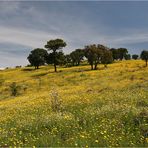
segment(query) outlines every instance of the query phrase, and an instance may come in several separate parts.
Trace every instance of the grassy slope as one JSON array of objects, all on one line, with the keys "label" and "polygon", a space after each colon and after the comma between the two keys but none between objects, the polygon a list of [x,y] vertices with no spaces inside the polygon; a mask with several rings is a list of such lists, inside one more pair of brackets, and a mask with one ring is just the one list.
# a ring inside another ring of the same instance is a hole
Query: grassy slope
[{"label": "grassy slope", "polygon": [[[60,68],[58,73],[53,73],[52,67],[45,66],[38,70],[32,70],[32,68],[6,70],[0,72],[0,142],[0,147],[5,146],[148,146],[148,68],[145,69],[143,61],[138,60],[136,61],[127,61],[111,64],[106,70],[100,65],[100,70],[94,71],[89,71],[90,67],[86,66],[67,68]],[[51,99],[55,96],[62,101],[60,112],[53,112],[51,106]],[[21,88],[17,97],[11,97],[9,87],[12,82],[16,82]]]}]

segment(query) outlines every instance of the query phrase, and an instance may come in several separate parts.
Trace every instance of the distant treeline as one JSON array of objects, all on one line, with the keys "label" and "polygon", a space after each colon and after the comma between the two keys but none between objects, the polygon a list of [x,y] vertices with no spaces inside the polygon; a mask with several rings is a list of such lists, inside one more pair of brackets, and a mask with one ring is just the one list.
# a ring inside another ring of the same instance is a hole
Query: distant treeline
[{"label": "distant treeline", "polygon": [[65,65],[66,67],[73,66],[79,66],[82,61],[87,60],[90,65],[92,70],[96,70],[98,64],[104,64],[104,65],[106,68],[108,63],[109,64],[116,60],[121,60],[125,59],[126,60],[130,60],[131,58],[135,60],[139,58],[145,60],[147,67],[148,55],[148,51],[144,50],[142,51],[140,56],[136,54],[132,55],[132,56],[128,53],[128,49],[124,48],[116,48],[118,49],[113,48],[109,48],[103,45],[99,44],[94,44],[85,46],[83,49],[76,49],[69,54],[67,54],[65,55],[62,50],[67,44],[61,39],[57,39],[53,40],[49,40],[45,46],[43,46],[47,49],[39,48],[37,48],[31,51],[31,52],[27,58],[31,65],[31,66],[35,66],[35,70],[39,68],[39,66],[47,64],[52,64],[54,65],[55,73],[57,70],[57,65]]}]

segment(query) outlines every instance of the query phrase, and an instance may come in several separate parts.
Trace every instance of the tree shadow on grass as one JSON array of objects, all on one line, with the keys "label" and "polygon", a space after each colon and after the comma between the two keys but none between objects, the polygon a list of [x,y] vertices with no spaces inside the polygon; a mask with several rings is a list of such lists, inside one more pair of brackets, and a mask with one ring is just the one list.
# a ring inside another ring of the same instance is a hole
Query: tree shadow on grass
[{"label": "tree shadow on grass", "polygon": [[26,68],[24,69],[21,70],[23,71],[36,71],[36,69]]},{"label": "tree shadow on grass", "polygon": [[91,70],[93,69],[78,69],[72,71],[74,72],[79,72],[92,71],[99,71],[108,69],[109,68],[101,67],[99,68]]},{"label": "tree shadow on grass", "polygon": [[31,76],[32,77],[41,77],[46,75],[50,73],[51,72],[41,72],[43,73],[38,73]]}]

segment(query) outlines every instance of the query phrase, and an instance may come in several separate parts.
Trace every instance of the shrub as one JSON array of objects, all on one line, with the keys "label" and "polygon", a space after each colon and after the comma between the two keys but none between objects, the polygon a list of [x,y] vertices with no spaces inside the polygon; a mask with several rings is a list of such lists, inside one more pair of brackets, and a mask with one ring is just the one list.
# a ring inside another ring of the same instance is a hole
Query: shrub
[{"label": "shrub", "polygon": [[52,111],[56,112],[60,112],[62,108],[62,101],[59,96],[58,92],[54,87],[51,91],[50,95],[51,97],[51,107]]},{"label": "shrub", "polygon": [[19,87],[16,83],[17,82],[13,82],[10,86],[11,95],[14,96],[18,95]]}]

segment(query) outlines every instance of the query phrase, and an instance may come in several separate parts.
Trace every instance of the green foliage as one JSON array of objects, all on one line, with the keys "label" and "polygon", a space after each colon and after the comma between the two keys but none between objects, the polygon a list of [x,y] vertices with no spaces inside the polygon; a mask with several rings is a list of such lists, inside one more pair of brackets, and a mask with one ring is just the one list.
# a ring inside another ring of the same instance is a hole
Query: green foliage
[{"label": "green foliage", "polygon": [[13,82],[9,87],[10,87],[10,91],[12,96],[14,96],[18,95],[20,87],[15,83],[17,82]]},{"label": "green foliage", "polygon": [[137,60],[139,56],[140,55],[135,54],[133,56],[132,54],[132,59]]},{"label": "green foliage", "polygon": [[28,60],[32,66],[35,66],[35,70],[36,69],[40,68],[38,67],[45,64],[46,63],[46,59],[47,55],[48,54],[46,50],[38,48],[33,50],[32,50],[27,59],[28,59]]},{"label": "green foliage", "polygon": [[128,53],[128,50],[126,48],[122,48],[114,49],[116,48],[111,48],[110,51],[111,51],[113,56],[113,60],[123,60],[123,58],[128,59],[130,59],[130,55],[126,53]]},{"label": "green foliage", "polygon": [[99,44],[97,45],[93,44],[93,45],[86,46],[84,50],[85,54],[85,56],[88,60],[88,61],[91,66],[92,71],[93,69],[95,70],[97,69],[97,65],[101,63],[102,62],[103,64],[107,64],[111,62],[112,60],[112,55],[110,51],[109,52],[109,48]]},{"label": "green foliage", "polygon": [[97,69],[97,66],[100,61],[101,56],[101,52],[97,47],[97,45],[93,44],[95,45],[91,45],[85,46],[84,52],[85,50],[85,56],[88,60],[88,61],[91,66],[92,71],[93,69]]},{"label": "green foliage", "polygon": [[144,59],[146,63],[146,67],[147,67],[148,57],[148,51],[144,50],[141,52],[141,56],[140,56],[143,61]]},{"label": "green foliage", "polygon": [[127,56],[128,50],[125,48],[118,48],[119,58],[120,60],[124,60],[122,59],[125,58],[126,54]]},{"label": "green foliage", "polygon": [[65,56],[65,63],[66,67],[68,67],[72,66],[72,60],[70,55],[68,54],[66,55]]},{"label": "green foliage", "polygon": [[46,45],[45,44],[45,48],[49,50],[50,51],[52,51],[53,56],[53,60],[55,72],[57,71],[57,68],[56,68],[58,56],[57,51],[61,49],[66,46],[66,42],[65,42],[61,39],[54,39],[56,40],[52,40],[48,41]]},{"label": "green foliage", "polygon": [[74,65],[79,66],[81,61],[83,60],[84,56],[84,50],[80,49],[76,49],[76,50],[70,53],[70,57],[72,62],[73,67]]},{"label": "green foliage", "polygon": [[[60,65],[61,66],[65,64],[65,56],[63,52],[61,51],[55,53],[56,54],[56,58],[55,61],[56,65]],[[47,64],[54,64],[54,53],[50,53],[49,53],[46,59]]]},{"label": "green foliage", "polygon": [[130,60],[131,59],[131,55],[129,54],[127,54],[124,56],[125,60]]},{"label": "green foliage", "polygon": [[119,53],[117,49],[113,48],[111,48],[110,51],[112,52],[113,60],[118,60],[119,58]]},{"label": "green foliage", "polygon": [[[106,65],[107,64],[112,62],[112,58],[114,60],[122,60],[123,58],[127,60],[131,59],[131,55],[126,53],[128,53],[128,50],[125,48],[119,48],[117,49],[113,48],[109,49],[109,48],[105,46],[100,44],[96,45],[96,44],[85,46],[85,48],[83,49],[77,49],[73,51],[68,55],[64,55],[62,48],[66,46],[66,42],[65,42],[61,39],[56,39],[54,40],[49,40],[45,46],[44,47],[50,51],[52,52],[46,53],[48,52],[43,49],[40,49],[38,48],[33,51],[31,51],[31,53],[28,57],[29,62],[30,62],[37,70],[40,65],[44,65],[45,63],[49,64],[53,64],[55,72],[57,71],[57,65],[65,65],[66,67],[73,66],[78,66],[85,58],[83,57],[86,57],[90,65],[92,70],[94,69],[95,70],[97,69],[97,65],[101,63]],[[111,52],[111,53],[109,52],[110,50]]]},{"label": "green foliage", "polygon": [[61,39],[57,39],[53,40],[49,40],[45,46],[45,48],[49,49],[47,50],[55,51],[56,53],[56,51],[61,49],[66,46],[66,42],[65,42]]},{"label": "green foliage", "polygon": [[104,64],[104,65],[106,68],[108,63],[109,64],[113,62],[112,52],[108,50],[104,50],[101,57],[101,63]]}]

